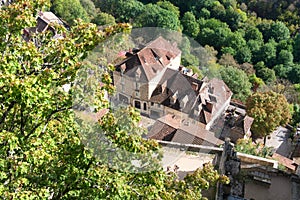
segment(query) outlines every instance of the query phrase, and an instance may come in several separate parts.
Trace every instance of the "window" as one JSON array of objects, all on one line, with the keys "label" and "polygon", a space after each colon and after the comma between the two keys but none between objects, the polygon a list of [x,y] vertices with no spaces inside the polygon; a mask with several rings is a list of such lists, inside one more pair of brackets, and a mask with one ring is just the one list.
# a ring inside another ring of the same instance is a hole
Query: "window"
[{"label": "window", "polygon": [[135,87],[136,85],[136,90],[139,90],[140,86],[140,83],[138,82],[137,81]]},{"label": "window", "polygon": [[139,91],[136,91],[135,94],[136,97],[139,97],[140,96]]},{"label": "window", "polygon": [[119,94],[119,101],[123,102],[124,103],[128,104],[129,100],[127,97],[121,94]]},{"label": "window", "polygon": [[140,101],[134,101],[134,107],[138,109],[142,108],[141,107]]},{"label": "window", "polygon": [[155,103],[151,102],[151,106],[154,106],[154,104]]},{"label": "window", "polygon": [[147,103],[145,101],[144,104],[143,108],[146,112],[147,108]]}]

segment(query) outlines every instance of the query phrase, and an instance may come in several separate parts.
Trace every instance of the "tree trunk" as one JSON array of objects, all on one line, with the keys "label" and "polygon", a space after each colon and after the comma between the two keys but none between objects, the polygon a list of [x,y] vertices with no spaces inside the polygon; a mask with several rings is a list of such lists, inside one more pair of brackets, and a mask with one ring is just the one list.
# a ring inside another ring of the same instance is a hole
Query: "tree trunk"
[{"label": "tree trunk", "polygon": [[264,136],[263,146],[264,145],[265,147],[267,136]]}]

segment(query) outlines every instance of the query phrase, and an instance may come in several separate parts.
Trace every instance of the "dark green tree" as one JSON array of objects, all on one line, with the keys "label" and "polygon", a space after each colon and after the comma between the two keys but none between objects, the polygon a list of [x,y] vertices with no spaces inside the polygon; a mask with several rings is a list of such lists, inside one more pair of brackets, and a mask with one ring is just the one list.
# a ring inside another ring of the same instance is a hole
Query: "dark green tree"
[{"label": "dark green tree", "polygon": [[245,35],[244,37],[246,41],[253,40],[259,41],[263,41],[263,36],[262,34],[257,27],[253,26],[249,26],[245,27]]},{"label": "dark green tree", "polygon": [[101,12],[100,12],[93,18],[92,23],[94,23],[100,26],[103,25],[112,25],[116,24],[115,19],[113,16],[107,13]]},{"label": "dark green tree", "polygon": [[144,12],[144,4],[136,0],[99,0],[94,4],[103,12],[110,14],[115,17],[116,21],[119,22],[131,22],[131,23],[135,22],[135,19]]},{"label": "dark green tree", "polygon": [[295,36],[294,40],[293,51],[295,61],[298,62],[300,61],[300,35],[299,33]]},{"label": "dark green tree", "polygon": [[199,25],[197,22],[195,17],[193,13],[191,12],[186,12],[181,20],[181,21],[183,28],[183,33],[191,37],[196,37],[198,34],[200,30]]},{"label": "dark green tree", "polygon": [[289,65],[293,63],[293,54],[287,50],[281,50],[278,55],[277,60],[277,64],[280,64]]},{"label": "dark green tree", "polygon": [[299,80],[300,74],[300,64],[295,64],[295,66],[294,64],[288,74],[288,80],[289,80],[293,83],[300,83],[300,78]]},{"label": "dark green tree", "polygon": [[92,0],[80,0],[80,3],[88,15],[90,19],[92,19],[97,15],[98,11],[95,6]]},{"label": "dark green tree", "polygon": [[257,77],[261,78],[266,84],[270,84],[274,82],[276,79],[275,71],[272,69],[265,67],[263,62],[260,62],[256,64],[255,67]]},{"label": "dark green tree", "polygon": [[51,10],[60,17],[71,25],[75,24],[74,23],[74,20],[79,18],[86,22],[88,22],[91,20],[90,19],[86,11],[80,3],[80,1],[78,0],[54,0],[52,6],[51,5]]},{"label": "dark green tree", "polygon": [[276,42],[273,41],[275,40],[270,40],[270,41],[264,44],[259,51],[258,57],[259,59],[259,61],[264,61],[267,67],[272,67],[276,58]]},{"label": "dark green tree", "polygon": [[136,19],[134,24],[139,27],[159,27],[166,28],[177,31],[181,31],[181,26],[179,18],[175,13],[169,10],[162,8],[159,6],[155,4],[146,4],[144,8],[144,12],[139,15]]},{"label": "dark green tree", "polygon": [[239,48],[236,53],[235,57],[239,64],[240,63],[246,63],[246,62],[250,63],[252,59],[252,55],[251,51],[248,46],[245,45],[245,46]]},{"label": "dark green tree", "polygon": [[282,40],[287,40],[290,36],[290,34],[289,30],[283,22],[277,21],[272,23],[270,28],[269,39],[273,38],[276,42],[278,42]]},{"label": "dark green tree", "polygon": [[222,67],[220,71],[222,79],[231,90],[233,93],[233,98],[238,99],[244,102],[251,93],[251,83],[250,83],[246,73],[243,71],[239,69],[235,68],[231,66],[227,66],[229,67]]}]

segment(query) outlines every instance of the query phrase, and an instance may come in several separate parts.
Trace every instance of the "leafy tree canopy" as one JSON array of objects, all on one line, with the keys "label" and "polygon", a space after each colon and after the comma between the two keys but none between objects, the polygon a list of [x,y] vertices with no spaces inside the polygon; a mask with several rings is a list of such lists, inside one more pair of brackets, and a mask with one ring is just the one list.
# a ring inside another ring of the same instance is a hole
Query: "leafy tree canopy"
[{"label": "leafy tree canopy", "polygon": [[55,14],[67,21],[70,25],[73,25],[74,24],[74,20],[79,18],[85,21],[85,22],[89,22],[90,20],[90,19],[87,12],[82,5],[81,5],[79,0],[54,0],[52,5],[51,10],[53,10]]},{"label": "leafy tree canopy", "polygon": [[273,152],[274,149],[271,147],[267,147],[263,145],[260,143],[254,143],[251,138],[249,139],[238,139],[237,143],[236,143],[235,147],[234,147],[237,152],[240,152],[248,154],[262,157],[267,158],[272,156]]},{"label": "leafy tree canopy", "polygon": [[239,69],[235,68],[231,66],[227,66],[229,67],[222,67],[220,72],[221,74],[222,79],[231,90],[233,93],[233,97],[242,101],[245,101],[247,98],[251,93],[251,83],[250,83],[246,73],[243,71]]},{"label": "leafy tree canopy", "polygon": [[[32,41],[26,42],[22,37],[24,28],[34,26],[37,13],[45,7],[49,7],[49,2],[36,0],[17,1],[8,6],[0,7],[0,50],[2,59],[0,61],[0,104],[1,108],[0,119],[0,196],[5,199],[147,199],[201,199],[201,190],[214,185],[217,181],[228,182],[227,178],[219,175],[210,165],[188,176],[185,180],[177,181],[173,174],[168,174],[159,169],[142,173],[131,173],[127,171],[128,164],[120,162],[120,168],[113,168],[104,160],[114,162],[107,154],[102,154],[101,160],[94,155],[106,145],[97,145],[97,134],[90,130],[91,126],[80,117],[76,118],[74,114],[85,117],[85,112],[81,112],[75,100],[89,100],[90,89],[94,89],[93,98],[94,112],[90,119],[95,122],[94,127],[101,129],[112,142],[127,151],[148,155],[160,148],[154,140],[144,140],[140,135],[144,132],[138,125],[139,115],[131,108],[125,108],[114,114],[108,109],[108,103],[104,97],[106,92],[113,92],[109,68],[100,70],[91,65],[88,71],[84,70],[84,64],[83,60],[92,49],[102,41],[117,32],[126,31],[131,27],[127,24],[118,24],[99,31],[95,24],[88,24],[78,20],[69,30],[54,24],[57,33],[64,37],[53,38],[53,33],[49,31],[32,35]],[[85,145],[94,145],[92,141],[96,141],[96,150],[87,149]],[[72,85],[69,91],[62,89],[67,83]],[[101,72],[99,77],[92,76],[97,69]],[[150,165],[156,166],[158,160],[154,158]],[[76,74],[80,78],[75,81]],[[99,83],[93,88],[93,83]],[[85,143],[86,139],[92,143]]]},{"label": "leafy tree canopy", "polygon": [[290,110],[289,109],[289,105],[284,95],[280,94],[271,91],[269,92],[257,92],[253,94],[247,99],[246,106],[247,115],[254,118],[254,121],[252,125],[251,129],[255,137],[265,137],[269,135],[276,127],[287,124],[291,118]]}]

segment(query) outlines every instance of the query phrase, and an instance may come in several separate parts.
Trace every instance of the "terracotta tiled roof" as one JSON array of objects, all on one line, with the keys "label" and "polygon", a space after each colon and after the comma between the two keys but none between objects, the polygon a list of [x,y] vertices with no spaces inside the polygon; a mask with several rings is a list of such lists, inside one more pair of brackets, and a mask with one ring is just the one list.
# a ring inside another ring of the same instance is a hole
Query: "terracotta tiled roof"
[{"label": "terracotta tiled roof", "polygon": [[294,163],[293,160],[287,158],[279,154],[275,153],[274,153],[272,157],[273,158],[279,162],[279,163],[283,165],[289,169],[294,171],[296,170],[296,166],[292,164]]},{"label": "terracotta tiled roof", "polygon": [[147,135],[147,138],[159,140],[164,140],[164,138],[168,138],[169,135],[170,139],[171,140],[173,135],[172,135],[176,130],[175,128],[164,123],[159,121],[156,121],[153,125],[151,129]]},{"label": "terracotta tiled roof", "polygon": [[123,64],[127,65],[126,66],[126,70],[124,73],[129,76],[135,75],[134,74],[133,68],[138,67],[142,69],[146,77],[144,77],[147,82],[151,80],[169,64],[170,64],[171,60],[181,55],[181,51],[177,47],[173,45],[169,42],[161,37],[158,37],[157,39],[147,44],[144,48],[128,57],[128,58],[124,60],[120,63],[116,65],[117,69]]},{"label": "terracotta tiled roof", "polygon": [[[295,158],[300,158],[300,144],[298,142],[294,150],[292,157]],[[300,163],[300,159],[299,160],[299,165]]]},{"label": "terracotta tiled roof", "polygon": [[158,119],[154,124],[146,137],[159,140],[163,140],[166,136],[174,142],[185,144],[213,145],[219,145],[224,143],[223,141],[215,137],[213,133],[205,129],[204,125],[194,120],[190,119],[182,119],[178,117],[170,114]]}]

